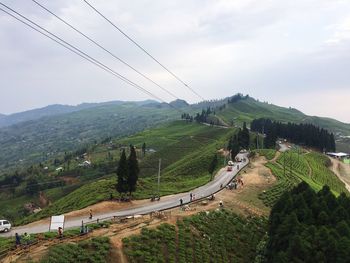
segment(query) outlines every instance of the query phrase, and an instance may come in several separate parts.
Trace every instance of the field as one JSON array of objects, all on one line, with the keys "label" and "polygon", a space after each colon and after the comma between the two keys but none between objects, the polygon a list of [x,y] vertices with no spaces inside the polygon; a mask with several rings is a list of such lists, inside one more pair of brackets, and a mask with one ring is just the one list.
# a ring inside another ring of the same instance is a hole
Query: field
[{"label": "field", "polygon": [[321,190],[324,185],[328,185],[334,194],[337,196],[342,192],[347,193],[344,182],[343,184],[334,173],[328,169],[327,164],[328,158],[319,153],[313,152],[301,154],[295,151],[289,151],[280,155],[276,162],[268,162],[266,165],[278,179],[276,185],[262,193],[259,196],[267,206],[272,206],[284,192],[290,190],[295,186],[302,181],[304,181],[310,185],[315,191]]},{"label": "field", "polygon": [[[225,129],[207,126],[194,123],[186,123],[182,121],[177,121],[159,128],[145,131],[130,137],[120,140],[113,141],[113,145],[125,145],[134,144],[139,150],[145,141],[147,148],[155,149],[156,153],[146,153],[145,157],[141,157],[141,152],[139,152],[141,173],[136,192],[132,196],[137,199],[150,198],[152,195],[157,194],[157,182],[158,162],[160,157],[162,159],[161,182],[159,191],[160,195],[165,195],[187,191],[204,184],[210,180],[210,176],[208,172],[208,167],[210,162],[219,149],[223,148],[227,143],[228,139],[235,131],[235,129]],[[54,214],[59,214],[83,208],[89,205],[105,200],[109,199],[111,194],[115,197],[119,196],[115,189],[116,179],[116,175],[112,173],[106,174],[104,179],[91,182],[87,182],[77,189],[56,200],[49,206],[38,213],[23,219],[14,221],[19,224],[26,223],[35,220]],[[99,155],[108,155],[108,144],[97,148]],[[47,195],[55,197],[60,188],[47,191]],[[219,165],[224,165],[223,157],[219,156]],[[119,159],[119,152],[112,157],[115,160]],[[97,154],[95,151],[88,153],[92,156]]]},{"label": "field", "polygon": [[232,262],[253,262],[256,255],[255,253],[257,245],[265,233],[267,224],[267,220],[263,218],[244,218],[223,210],[206,213],[201,213],[177,222],[176,226],[164,224],[155,229],[150,229],[144,228],[140,235],[130,237],[123,239],[124,250],[130,262]]},{"label": "field", "polygon": [[90,240],[84,241],[77,243],[67,243],[54,246],[50,248],[48,254],[39,262],[44,263],[66,263],[73,262],[71,263],[79,262],[83,263],[87,262],[94,263],[106,263],[110,248],[109,238],[105,237],[98,237]]}]

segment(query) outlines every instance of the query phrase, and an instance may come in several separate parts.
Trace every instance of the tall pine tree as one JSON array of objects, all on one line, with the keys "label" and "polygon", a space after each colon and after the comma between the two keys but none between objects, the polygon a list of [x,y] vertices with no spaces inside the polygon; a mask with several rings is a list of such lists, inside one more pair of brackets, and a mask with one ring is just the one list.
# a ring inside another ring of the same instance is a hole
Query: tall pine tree
[{"label": "tall pine tree", "polygon": [[117,180],[116,189],[122,196],[122,194],[127,192],[128,190],[128,163],[126,157],[125,150],[123,150],[120,158],[117,170]]},{"label": "tall pine tree", "polygon": [[137,157],[135,147],[131,145],[130,148],[130,155],[128,159],[128,172],[129,170],[127,183],[128,185],[128,190],[130,194],[136,190],[136,185],[138,180],[138,176],[140,171],[139,169]]}]

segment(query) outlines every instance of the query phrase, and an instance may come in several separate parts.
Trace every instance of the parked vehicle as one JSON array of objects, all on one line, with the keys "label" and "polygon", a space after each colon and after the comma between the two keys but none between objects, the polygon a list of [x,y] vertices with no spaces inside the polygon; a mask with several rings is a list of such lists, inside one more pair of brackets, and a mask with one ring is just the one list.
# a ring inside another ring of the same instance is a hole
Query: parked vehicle
[{"label": "parked vehicle", "polygon": [[7,232],[11,230],[11,223],[7,220],[0,220],[0,232]]}]

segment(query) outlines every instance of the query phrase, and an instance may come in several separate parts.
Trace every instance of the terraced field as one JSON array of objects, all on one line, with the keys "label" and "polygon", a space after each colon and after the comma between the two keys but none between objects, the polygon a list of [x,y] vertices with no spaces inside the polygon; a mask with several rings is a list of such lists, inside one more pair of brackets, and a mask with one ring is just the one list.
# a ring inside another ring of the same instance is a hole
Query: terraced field
[{"label": "terraced field", "polygon": [[223,210],[207,213],[201,213],[191,217],[186,218],[182,221],[178,221],[176,227],[168,224],[164,224],[155,229],[143,229],[140,235],[130,237],[123,239],[124,250],[130,262],[216,262],[253,262],[257,245],[266,232],[267,220],[263,218],[244,218],[230,212]]},{"label": "terraced field", "polygon": [[317,191],[321,190],[324,185],[328,185],[336,196],[343,192],[348,193],[343,182],[342,183],[332,171],[328,169],[327,164],[328,158],[320,153],[313,152],[300,154],[295,151],[289,151],[280,155],[276,162],[269,162],[265,165],[271,169],[272,173],[276,176],[277,182],[274,186],[259,195],[259,196],[267,206],[272,206],[284,192],[292,189],[296,185],[302,181],[304,181],[310,185],[313,189]]},{"label": "terraced field", "polygon": [[43,263],[74,263],[79,262],[83,263],[87,262],[94,263],[102,263],[107,262],[108,252],[109,254],[110,246],[109,239],[106,237],[99,237],[89,240],[80,242],[76,244],[74,243],[70,243],[62,244],[51,247],[48,253],[40,262]]}]

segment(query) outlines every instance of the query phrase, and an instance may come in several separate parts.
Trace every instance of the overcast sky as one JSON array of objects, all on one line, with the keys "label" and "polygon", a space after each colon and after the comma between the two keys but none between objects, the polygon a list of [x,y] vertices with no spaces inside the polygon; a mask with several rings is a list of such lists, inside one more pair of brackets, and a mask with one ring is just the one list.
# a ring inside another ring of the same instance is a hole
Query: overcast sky
[{"label": "overcast sky", "polygon": [[[97,8],[137,41],[146,49],[206,99],[222,98],[239,92],[250,95],[260,100],[284,106],[292,106],[310,115],[329,116],[350,123],[350,1],[346,0],[209,0],[139,0],[135,1],[115,0],[88,0]],[[141,100],[149,97],[63,48],[0,11],[0,112],[7,114],[56,103],[71,104],[117,100]],[[147,56],[98,15],[81,0],[37,0],[76,27],[176,95],[190,102],[198,102],[198,98]],[[6,4],[23,14],[147,89],[166,101],[175,99],[138,75],[92,44],[29,0],[1,0]]]}]

